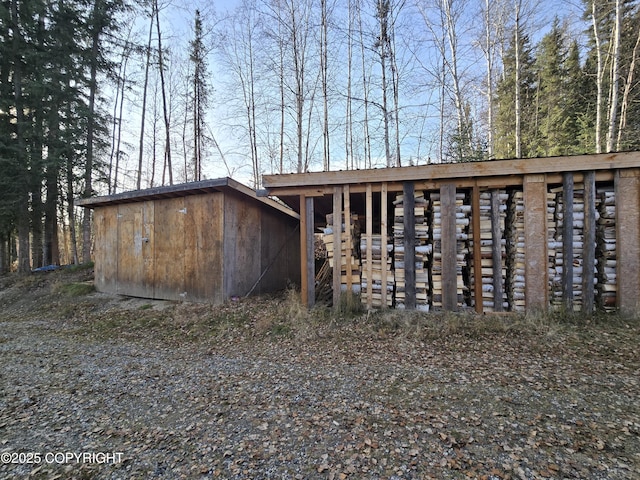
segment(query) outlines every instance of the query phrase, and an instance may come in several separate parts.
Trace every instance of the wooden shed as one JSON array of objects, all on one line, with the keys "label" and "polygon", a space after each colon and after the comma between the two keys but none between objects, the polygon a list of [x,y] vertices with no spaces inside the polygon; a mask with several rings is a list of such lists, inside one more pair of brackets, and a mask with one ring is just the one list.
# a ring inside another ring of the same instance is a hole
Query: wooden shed
[{"label": "wooden shed", "polygon": [[621,311],[626,314],[638,314],[640,305],[640,152],[429,165],[379,169],[321,172],[263,176],[264,194],[278,197],[301,214],[301,280],[303,301],[312,306],[316,298],[316,280],[313,239],[320,232],[328,251],[334,305],[344,292],[359,294],[365,306],[429,310],[526,311],[557,309],[592,312],[596,309]]},{"label": "wooden shed", "polygon": [[94,250],[96,288],[100,291],[146,298],[221,303],[234,296],[240,297],[253,293],[264,293],[286,288],[288,283],[300,284],[299,215],[272,199],[256,197],[255,191],[229,178],[223,178],[77,200],[77,204],[94,210],[95,245]]}]

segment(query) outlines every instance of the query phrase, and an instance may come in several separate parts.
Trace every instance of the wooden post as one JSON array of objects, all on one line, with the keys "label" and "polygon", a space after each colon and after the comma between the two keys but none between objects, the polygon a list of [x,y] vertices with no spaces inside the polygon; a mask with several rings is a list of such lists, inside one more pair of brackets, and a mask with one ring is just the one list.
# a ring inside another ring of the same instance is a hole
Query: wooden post
[{"label": "wooden post", "polygon": [[455,311],[458,305],[457,286],[457,261],[456,257],[457,253],[456,216],[456,188],[454,183],[447,183],[442,185],[440,189],[441,207],[442,235],[441,243],[442,267],[442,304],[444,310]]},{"label": "wooden post", "polygon": [[387,202],[388,200],[387,183],[383,181],[381,188],[380,203],[381,201],[380,213],[381,217],[380,221],[381,227],[381,237],[382,253],[381,257],[382,273],[382,281],[381,302],[382,308],[387,308],[387,277],[388,269],[387,262],[388,258],[387,245],[387,230],[388,208]]},{"label": "wooden post", "polygon": [[365,222],[366,226],[365,238],[366,244],[366,250],[365,254],[366,262],[365,266],[366,270],[367,285],[366,292],[361,293],[366,295],[366,304],[368,309],[372,309],[373,297],[373,251],[372,247],[373,229],[373,201],[372,186],[369,182],[366,186]]},{"label": "wooden post", "polygon": [[595,171],[589,171],[584,173],[584,228],[583,262],[582,311],[587,314],[592,314],[595,310],[595,296],[594,294],[596,238],[596,208],[595,201],[596,197],[595,176]]},{"label": "wooden post", "polygon": [[494,311],[499,312],[503,311],[503,297],[502,260],[502,232],[500,222],[500,201],[499,190],[491,190],[491,215],[492,237],[493,290],[494,306]]},{"label": "wooden post", "polygon": [[332,227],[333,233],[333,303],[334,309],[339,309],[340,305],[341,287],[342,240],[341,230],[342,228],[342,188],[339,186],[335,186],[333,196],[333,223]]},{"label": "wooden post", "polygon": [[574,180],[572,172],[563,173],[563,223],[562,227],[563,249],[562,283],[563,305],[565,312],[573,312],[573,210]]},{"label": "wooden post", "polygon": [[536,311],[546,311],[548,307],[548,264],[547,223],[547,188],[545,174],[531,174],[525,176],[523,180],[524,211],[525,247],[525,300],[527,313],[532,313]]},{"label": "wooden post", "polygon": [[473,241],[473,255],[474,287],[475,311],[481,315],[484,310],[483,302],[482,281],[481,241],[480,222],[480,191],[476,182],[472,190],[472,219]]},{"label": "wooden post", "polygon": [[346,279],[346,291],[349,304],[351,306],[351,297],[353,294],[353,284],[351,256],[353,239],[351,234],[351,230],[350,226],[351,222],[350,197],[350,189],[348,184],[343,186],[344,206],[345,244]]},{"label": "wooden post", "polygon": [[300,213],[300,247],[301,287],[301,303],[309,308],[309,292],[308,288],[309,278],[309,265],[308,250],[307,246],[308,242],[308,238],[307,221],[308,221],[306,209],[307,207],[305,195],[300,195],[299,199]]},{"label": "wooden post", "polygon": [[640,169],[634,167],[633,169],[621,170],[616,171],[615,178],[617,257],[617,303],[621,314],[627,316],[637,316],[640,310],[640,176]]},{"label": "wooden post", "polygon": [[403,182],[403,188],[404,242],[405,292],[405,309],[410,310],[415,310],[416,306],[416,287],[415,264],[415,195],[414,182]]}]

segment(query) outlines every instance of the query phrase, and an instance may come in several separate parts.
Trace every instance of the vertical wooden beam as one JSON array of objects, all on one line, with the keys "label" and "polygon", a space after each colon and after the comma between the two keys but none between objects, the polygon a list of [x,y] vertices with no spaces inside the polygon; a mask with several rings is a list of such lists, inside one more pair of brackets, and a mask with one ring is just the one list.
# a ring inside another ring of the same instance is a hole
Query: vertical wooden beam
[{"label": "vertical wooden beam", "polygon": [[410,310],[415,310],[416,304],[416,286],[415,263],[415,190],[413,182],[403,182],[403,189],[404,243],[405,292],[405,309]]},{"label": "vertical wooden beam", "polygon": [[342,188],[339,186],[335,186],[333,196],[333,223],[332,227],[333,235],[333,301],[334,310],[340,308],[341,284],[342,241],[341,228],[342,230]]},{"label": "vertical wooden beam", "polygon": [[500,218],[500,201],[499,190],[491,190],[491,215],[492,237],[492,255],[493,277],[493,287],[494,311],[499,312],[503,311],[503,296],[504,290],[502,272],[502,232]]},{"label": "vertical wooden beam", "polygon": [[458,305],[457,286],[457,261],[456,257],[457,253],[456,216],[456,188],[454,183],[447,183],[442,185],[440,189],[441,209],[442,233],[441,245],[442,259],[442,302],[444,310],[452,311],[456,310]]},{"label": "vertical wooden beam", "polygon": [[592,314],[595,310],[595,301],[594,288],[595,275],[594,271],[595,267],[596,237],[596,208],[595,201],[596,197],[595,176],[595,171],[589,171],[584,173],[584,228],[583,262],[582,311],[587,314]]},{"label": "vertical wooden beam", "polygon": [[615,183],[617,255],[617,303],[621,314],[627,316],[638,316],[640,309],[640,169],[634,168],[625,170],[617,170],[615,176]]},{"label": "vertical wooden beam", "polygon": [[347,183],[343,188],[344,204],[343,202],[344,210],[345,238],[345,251],[346,273],[347,296],[349,299],[349,304],[351,304],[351,297],[353,293],[353,280],[352,271],[351,254],[353,250],[352,244],[353,240],[350,225],[351,220],[350,199],[350,189]]},{"label": "vertical wooden beam", "polygon": [[310,308],[315,305],[315,247],[314,224],[314,197],[306,197],[306,236],[307,240],[306,245],[307,250],[306,254],[307,266],[307,301],[305,304]]},{"label": "vertical wooden beam", "polygon": [[566,312],[573,312],[573,227],[573,222],[574,218],[573,213],[574,181],[573,172],[567,172],[563,174],[563,223],[562,227],[563,249],[562,287],[563,299],[563,307]]},{"label": "vertical wooden beam", "polygon": [[372,309],[373,297],[373,251],[372,247],[373,227],[373,201],[372,186],[369,182],[366,186],[365,213],[366,233],[365,231],[366,250],[365,254],[366,262],[365,266],[366,270],[367,285],[366,292],[361,293],[366,295],[366,304],[368,309]]},{"label": "vertical wooden beam", "polygon": [[300,251],[301,259],[300,257],[301,289],[301,303],[309,308],[309,293],[308,288],[309,274],[308,270],[309,266],[309,262],[307,244],[308,244],[307,231],[306,197],[304,195],[300,195],[299,199],[300,215]]},{"label": "vertical wooden beam", "polygon": [[525,300],[527,313],[532,313],[536,311],[546,311],[548,307],[548,253],[547,232],[547,188],[545,174],[531,174],[525,176],[523,180],[524,210],[525,244]]},{"label": "vertical wooden beam", "polygon": [[473,247],[473,255],[474,289],[475,311],[481,315],[484,310],[483,302],[482,281],[481,243],[480,220],[480,193],[477,181],[472,190],[472,215]]},{"label": "vertical wooden beam", "polygon": [[381,186],[380,203],[381,201],[380,213],[381,217],[380,221],[381,227],[381,238],[382,252],[381,256],[382,272],[382,281],[381,304],[382,308],[386,308],[387,304],[387,290],[388,286],[387,281],[388,268],[387,264],[388,260],[387,243],[388,206],[388,198],[387,183],[383,182]]}]

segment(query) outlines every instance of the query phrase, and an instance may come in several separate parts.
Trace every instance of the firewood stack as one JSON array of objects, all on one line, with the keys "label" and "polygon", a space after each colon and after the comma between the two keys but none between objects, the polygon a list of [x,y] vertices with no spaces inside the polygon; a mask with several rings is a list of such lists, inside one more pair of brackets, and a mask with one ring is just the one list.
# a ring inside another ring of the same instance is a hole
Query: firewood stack
[{"label": "firewood stack", "polygon": [[350,216],[349,228],[349,235],[347,235],[346,227],[343,213],[341,225],[342,230],[341,237],[341,244],[339,252],[335,252],[333,229],[333,214],[326,215],[327,225],[323,232],[323,241],[325,245],[330,266],[334,269],[336,264],[335,257],[338,256],[341,268],[341,291],[346,292],[348,288],[348,275],[350,269],[352,289],[353,293],[359,294],[361,285],[359,253],[356,248],[359,247],[359,237],[360,231],[357,213]]},{"label": "firewood stack", "polygon": [[[429,311],[429,279],[428,258],[432,248],[429,236],[429,226],[427,222],[428,203],[424,196],[424,192],[416,191],[414,195],[415,206],[414,210],[415,218],[415,267],[416,289],[416,310]],[[404,252],[404,199],[402,194],[398,194],[394,203],[394,260],[396,291],[396,309],[405,309],[405,275]]]},{"label": "firewood stack", "polygon": [[598,281],[597,290],[597,303],[606,311],[610,311],[615,310],[616,306],[617,288],[616,228],[615,219],[615,195],[613,186],[604,186],[597,188],[596,196],[597,208],[599,214],[599,218],[597,222],[597,248],[596,257],[598,258],[597,269],[597,277]]},{"label": "firewood stack", "polygon": [[547,193],[547,242],[548,264],[549,300],[551,308],[561,308],[562,304],[562,265],[563,261],[562,226],[563,216],[561,211],[558,207],[558,197],[562,191],[562,186]]},{"label": "firewood stack", "polygon": [[[469,245],[468,236],[470,220],[471,206],[465,202],[466,196],[465,192],[456,192],[456,227],[456,259],[457,281],[457,294],[459,307],[467,305],[467,298],[469,294],[469,289],[465,282],[463,275],[463,270],[468,271],[469,265]],[[430,198],[431,202],[433,246],[432,273],[432,304],[434,308],[442,308],[442,234],[441,201],[439,192],[430,192]]]},{"label": "firewood stack", "polygon": [[524,210],[524,197],[522,191],[512,191],[509,195],[506,223],[505,228],[508,239],[507,246],[507,253],[508,275],[506,288],[508,301],[513,311],[522,312],[525,310],[525,233]]},{"label": "firewood stack", "polygon": [[[492,193],[489,191],[480,192],[480,236],[482,297],[480,300],[483,305],[483,311],[488,312],[495,311],[494,297],[493,252],[493,244],[491,199]],[[496,241],[500,242],[502,281],[502,304],[503,310],[507,310],[509,306],[506,285],[507,271],[506,238],[504,237],[508,195],[505,191],[499,191],[498,195],[499,201],[499,207],[498,220],[500,227],[500,231],[504,234]],[[471,224],[470,231],[470,247],[473,252],[473,233]],[[471,285],[475,285],[474,271],[470,270]]]},{"label": "firewood stack", "polygon": [[371,279],[368,278],[367,238],[365,236],[361,237],[360,244],[360,248],[362,255],[362,277],[361,290],[363,294],[361,298],[363,304],[367,304],[367,299],[364,293],[367,292],[368,284],[371,281],[372,291],[372,307],[383,307],[382,300],[383,275],[386,275],[386,306],[391,307],[393,303],[393,294],[395,277],[392,268],[393,244],[389,243],[384,247],[387,251],[386,264],[383,269],[382,260],[382,235],[373,233],[371,242],[372,270]]}]

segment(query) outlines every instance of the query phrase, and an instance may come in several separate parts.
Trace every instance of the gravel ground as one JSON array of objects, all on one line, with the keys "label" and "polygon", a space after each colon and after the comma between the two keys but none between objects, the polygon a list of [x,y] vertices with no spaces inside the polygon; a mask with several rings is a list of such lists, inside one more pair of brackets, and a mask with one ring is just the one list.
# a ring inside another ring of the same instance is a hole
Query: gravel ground
[{"label": "gravel ground", "polygon": [[484,319],[422,320],[415,317],[365,315],[340,319],[302,314],[285,299],[259,299],[221,307],[126,300],[94,293],[66,298],[55,286],[65,279],[3,283],[0,293],[0,478],[80,478],[377,479],[426,478],[535,479],[539,478],[640,479],[640,328],[637,321],[519,327],[466,328],[467,322],[480,322]]}]

